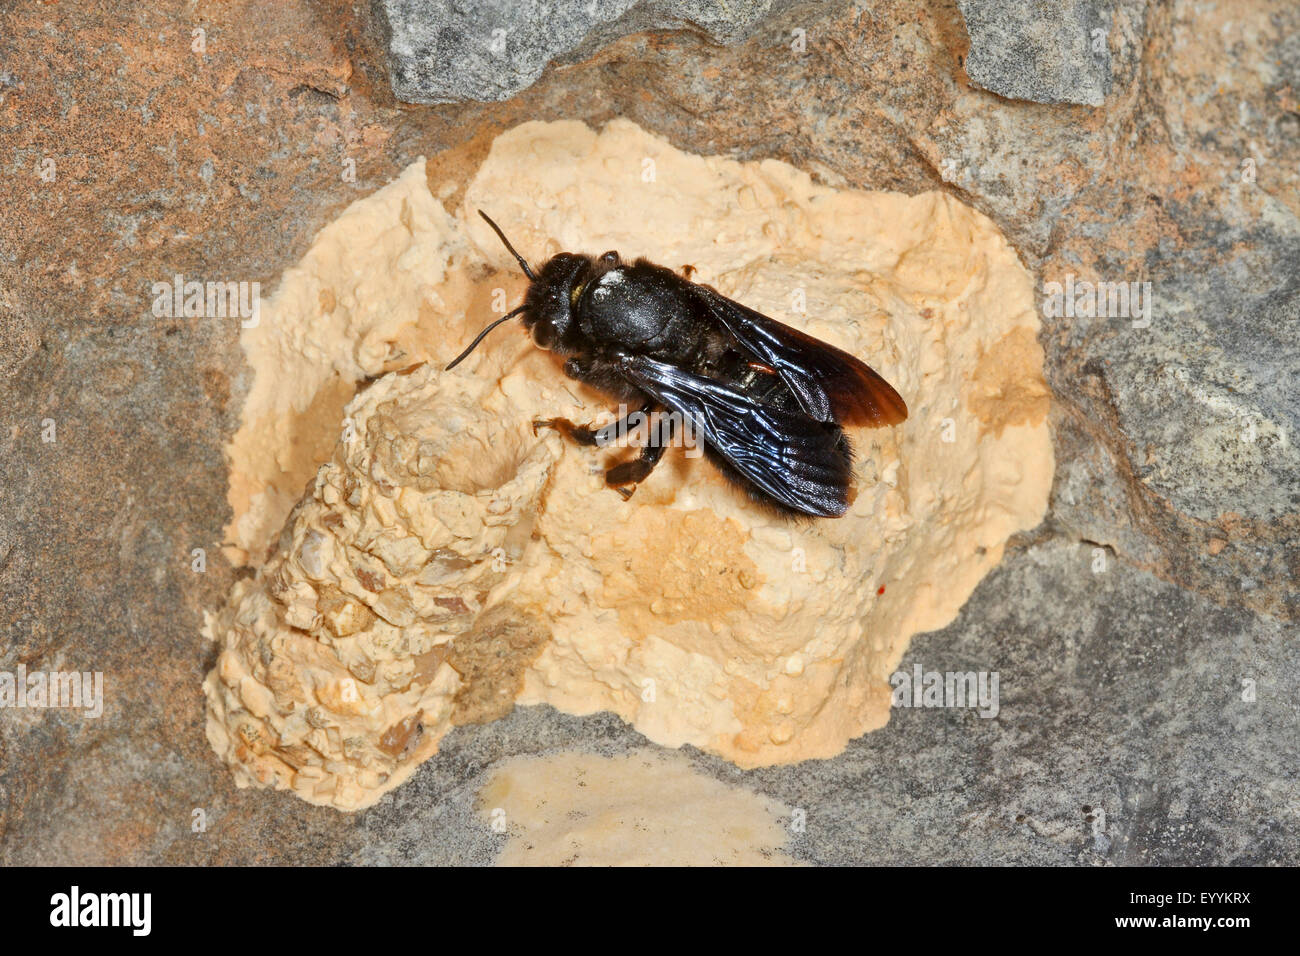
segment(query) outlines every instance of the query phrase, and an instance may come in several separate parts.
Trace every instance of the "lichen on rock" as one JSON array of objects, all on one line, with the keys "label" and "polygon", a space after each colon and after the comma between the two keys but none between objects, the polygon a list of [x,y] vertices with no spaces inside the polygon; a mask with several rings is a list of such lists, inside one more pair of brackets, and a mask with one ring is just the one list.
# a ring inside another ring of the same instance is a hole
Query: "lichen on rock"
[{"label": "lichen on rock", "polygon": [[[660,745],[692,744],[748,767],[828,756],[889,718],[888,679],[913,634],[949,624],[1014,532],[1034,526],[1044,514],[1053,466],[1031,281],[1013,251],[986,217],[937,192],[913,197],[820,186],[792,166],[689,156],[622,120],[597,133],[578,123],[529,123],[501,135],[453,213],[432,197],[456,192],[454,184],[427,183],[423,161],[347,213],[351,229],[326,228],[305,262],[348,262],[349,269],[292,269],[244,342],[259,379],[232,450],[232,487],[275,487],[280,465],[249,435],[288,410],[310,409],[335,382],[320,373],[276,380],[266,353],[308,341],[315,366],[341,365],[356,355],[359,327],[323,315],[325,301],[409,318],[386,327],[410,364],[367,384],[298,459],[324,462],[296,507],[283,494],[245,495],[231,525],[251,560],[271,545],[252,532],[284,523],[278,547],[208,623],[222,654],[207,683],[210,740],[243,784],[274,785],[347,810],[369,804],[407,777],[455,723],[495,718],[515,703],[546,703],[575,714],[611,709]],[[857,454],[856,497],[843,519],[793,522],[759,510],[700,459],[671,454],[628,503],[602,485],[607,450],[581,449],[529,426],[534,417],[607,421],[612,402],[563,376],[556,359],[501,331],[452,373],[441,371],[495,307],[516,301],[523,281],[474,210],[485,207],[534,263],[561,249],[641,255],[669,266],[694,265],[696,280],[864,358],[901,392],[912,414],[900,428],[850,431]],[[396,276],[385,290],[373,282],[384,271]],[[380,300],[358,304],[362,284]]]}]

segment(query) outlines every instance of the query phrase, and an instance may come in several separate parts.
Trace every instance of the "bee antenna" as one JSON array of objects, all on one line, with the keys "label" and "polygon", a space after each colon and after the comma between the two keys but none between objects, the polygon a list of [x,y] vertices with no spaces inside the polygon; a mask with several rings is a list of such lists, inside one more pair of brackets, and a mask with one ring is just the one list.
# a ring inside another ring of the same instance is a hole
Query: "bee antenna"
[{"label": "bee antenna", "polygon": [[475,338],[467,348],[446,367],[446,371],[450,371],[467,357],[493,329],[524,311],[527,304],[520,306],[486,326]]},{"label": "bee antenna", "polygon": [[516,258],[524,273],[531,280],[535,280],[536,277],[526,261],[514,248],[504,234],[500,227],[480,209],[479,214],[489,225],[501,240],[510,253]]}]

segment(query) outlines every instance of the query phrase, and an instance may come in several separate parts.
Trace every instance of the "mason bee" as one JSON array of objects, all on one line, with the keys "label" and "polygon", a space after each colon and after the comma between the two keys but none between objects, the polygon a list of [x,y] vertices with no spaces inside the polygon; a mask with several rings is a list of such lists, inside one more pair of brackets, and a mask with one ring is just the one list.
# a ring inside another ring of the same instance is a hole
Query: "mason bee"
[{"label": "mason bee", "polygon": [[[494,221],[479,211],[530,280],[523,304],[488,325],[447,368],[455,368],[498,325],[519,315],[536,345],[565,357],[564,373],[637,410],[600,429],[559,418],[533,422],[533,428],[552,427],[580,445],[603,445],[625,428],[630,415],[669,411],[698,434],[706,457],[728,478],[759,502],[790,516],[841,517],[848,509],[853,459],[843,425],[899,425],[908,415],[904,401],[882,377],[854,356],[641,258],[627,265],[614,250],[597,257],[564,252],[555,255],[535,273]],[[637,457],[607,469],[606,483],[628,497],[656,466],[673,437],[671,427],[650,438]]]}]

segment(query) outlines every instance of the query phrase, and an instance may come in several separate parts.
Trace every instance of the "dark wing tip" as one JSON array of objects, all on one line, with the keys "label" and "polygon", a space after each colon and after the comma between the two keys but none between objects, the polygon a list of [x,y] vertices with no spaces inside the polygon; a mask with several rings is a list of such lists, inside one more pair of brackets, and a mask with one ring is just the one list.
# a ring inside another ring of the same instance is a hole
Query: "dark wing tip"
[{"label": "dark wing tip", "polygon": [[898,425],[907,420],[907,404],[888,382],[882,378],[872,369],[862,365],[865,375],[859,374],[853,389],[835,389],[831,394],[831,403],[841,421],[849,425],[870,425],[878,428],[882,425]]},{"label": "dark wing tip", "polygon": [[908,418],[908,409],[906,403],[894,388],[871,368],[854,359],[850,376],[838,377],[826,382],[832,408],[841,422],[850,425],[877,427],[898,425]]}]

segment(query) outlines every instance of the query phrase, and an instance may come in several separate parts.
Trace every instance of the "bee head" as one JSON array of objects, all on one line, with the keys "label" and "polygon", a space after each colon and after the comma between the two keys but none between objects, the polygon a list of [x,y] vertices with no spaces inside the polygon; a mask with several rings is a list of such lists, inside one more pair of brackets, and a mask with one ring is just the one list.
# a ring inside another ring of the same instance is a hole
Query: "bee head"
[{"label": "bee head", "polygon": [[536,274],[526,261],[510,244],[498,226],[481,209],[480,214],[514,256],[530,282],[523,305],[489,324],[458,357],[446,367],[449,371],[467,357],[490,331],[507,320],[522,314],[522,320],[534,341],[540,348],[569,355],[580,350],[579,334],[573,317],[583,291],[591,281],[610,269],[618,260],[617,253],[607,253],[598,259],[570,253],[560,253],[550,259]]},{"label": "bee head", "polygon": [[593,275],[593,260],[588,256],[560,252],[545,263],[536,279],[531,283],[526,296],[523,321],[538,348],[569,355],[578,349],[575,313],[579,299]]}]

